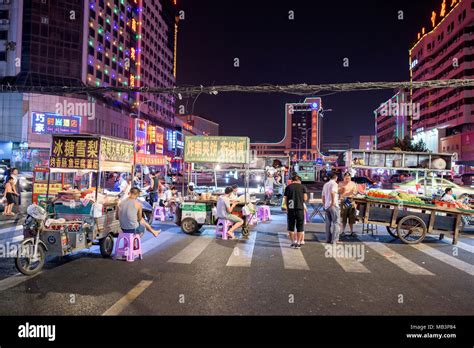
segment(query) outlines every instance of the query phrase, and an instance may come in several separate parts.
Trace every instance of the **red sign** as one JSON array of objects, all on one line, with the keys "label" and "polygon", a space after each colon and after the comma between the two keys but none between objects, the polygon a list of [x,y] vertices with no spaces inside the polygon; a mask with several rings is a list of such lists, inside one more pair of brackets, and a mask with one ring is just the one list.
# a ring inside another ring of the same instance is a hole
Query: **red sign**
[{"label": "red sign", "polygon": [[166,157],[162,155],[154,155],[148,154],[136,153],[135,161],[137,165],[158,166],[162,166],[166,165]]}]

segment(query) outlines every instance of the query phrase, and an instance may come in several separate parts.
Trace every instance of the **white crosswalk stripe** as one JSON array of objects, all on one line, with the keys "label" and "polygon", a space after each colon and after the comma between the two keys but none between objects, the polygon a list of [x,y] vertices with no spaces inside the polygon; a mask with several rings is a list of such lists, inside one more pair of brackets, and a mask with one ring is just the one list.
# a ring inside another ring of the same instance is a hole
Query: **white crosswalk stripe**
[{"label": "white crosswalk stripe", "polygon": [[364,236],[359,236],[359,239],[368,247],[382,256],[387,260],[403,270],[410,274],[417,275],[435,275],[429,271],[410,260],[398,253],[388,247],[382,243],[373,241],[372,237]]},{"label": "white crosswalk stripe", "polygon": [[248,240],[240,240],[236,247],[234,249],[232,254],[228,260],[226,266],[237,267],[250,267],[252,259],[256,238],[257,231],[249,234],[250,235]]},{"label": "white crosswalk stripe", "polygon": [[422,244],[418,244],[410,245],[414,248],[430,256],[451,266],[469,274],[470,275],[474,275],[474,265],[470,264],[459,259],[455,257],[449,255],[425,244],[421,243]]},{"label": "white crosswalk stripe", "polygon": [[452,238],[448,237],[444,237],[443,241],[452,245],[453,248],[456,247],[467,251],[471,253],[474,253],[474,245],[471,245],[463,242],[457,241],[459,242],[455,245],[452,244]]},{"label": "white crosswalk stripe", "polygon": [[301,250],[294,249],[290,248],[291,243],[287,237],[283,234],[278,235],[280,247],[282,253],[284,265],[284,269],[305,270],[310,270],[310,269],[305,259]]},{"label": "white crosswalk stripe", "polygon": [[371,273],[361,262],[354,258],[344,257],[333,257],[334,260],[342,267],[345,272],[354,273]]},{"label": "white crosswalk stripe", "polygon": [[212,238],[204,237],[198,237],[177,254],[167,262],[175,263],[190,264],[202,253],[213,240]]}]

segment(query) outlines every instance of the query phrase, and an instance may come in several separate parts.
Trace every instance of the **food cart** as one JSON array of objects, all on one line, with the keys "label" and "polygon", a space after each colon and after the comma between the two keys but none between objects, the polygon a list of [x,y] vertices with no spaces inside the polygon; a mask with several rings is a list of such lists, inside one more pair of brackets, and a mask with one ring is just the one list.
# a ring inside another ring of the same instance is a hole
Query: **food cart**
[{"label": "food cart", "polygon": [[[62,257],[83,249],[87,249],[94,245],[99,245],[102,257],[110,257],[113,251],[114,239],[120,231],[119,221],[115,218],[118,201],[117,195],[108,193],[104,188],[106,183],[105,179],[108,172],[119,173],[132,173],[134,152],[132,142],[120,139],[95,135],[53,135],[47,186],[46,199],[48,203],[46,209],[34,204],[28,207],[28,214],[24,226],[24,238],[16,260],[16,265],[19,271],[28,275],[39,272],[42,268],[47,257]],[[49,200],[49,194],[48,190],[51,186],[51,177],[57,173],[65,175],[72,182],[64,182],[62,191],[55,192],[54,200]]]},{"label": "food cart", "polygon": [[64,175],[60,173],[56,174],[53,178],[49,178],[50,174],[50,170],[49,167],[35,167],[33,171],[32,203],[42,205],[46,204],[47,193],[50,199],[51,198],[55,197],[57,193],[63,189],[65,180]]},{"label": "food cart", "polygon": [[[242,234],[244,238],[248,238],[250,231],[251,223],[254,221],[252,212],[249,208],[250,199],[248,194],[250,153],[249,148],[250,140],[246,137],[187,136],[185,140],[185,146],[184,161],[188,164],[201,163],[205,163],[217,166],[228,164],[245,165],[245,194],[233,213],[240,216],[244,219],[244,224],[242,227]],[[183,232],[190,234],[198,231],[204,225],[214,225],[216,222],[215,209],[219,193],[204,192],[196,199],[192,199],[185,197],[178,207],[176,217],[176,223],[182,228]],[[214,170],[214,177],[216,177],[216,166],[210,171]]]},{"label": "food cart", "polygon": [[[462,222],[462,216],[474,216],[474,210],[457,208],[455,204],[451,206],[436,201],[435,197],[429,197],[394,191],[389,193],[378,190],[374,190],[364,195],[360,194],[352,199],[359,209],[358,219],[366,225],[381,225],[386,227],[389,234],[396,238],[400,238],[404,243],[413,244],[422,242],[428,233],[439,233],[442,239],[445,232],[451,232],[453,236],[453,244],[457,243]],[[426,177],[433,173],[442,175],[451,169],[452,161],[452,154],[420,153],[395,151],[350,150],[346,152],[346,165],[349,170],[397,170],[415,172],[416,177],[422,174]]]}]

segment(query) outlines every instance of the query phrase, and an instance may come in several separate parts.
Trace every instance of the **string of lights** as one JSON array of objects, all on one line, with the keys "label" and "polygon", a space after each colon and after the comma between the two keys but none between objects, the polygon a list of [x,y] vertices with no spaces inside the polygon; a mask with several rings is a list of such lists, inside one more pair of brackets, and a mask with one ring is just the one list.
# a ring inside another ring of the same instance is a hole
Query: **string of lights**
[{"label": "string of lights", "polygon": [[325,92],[343,92],[394,89],[410,89],[431,88],[435,89],[446,88],[459,88],[474,87],[474,79],[452,79],[450,80],[440,80],[389,82],[360,82],[328,84],[305,84],[275,85],[269,84],[249,86],[242,85],[200,86],[151,87],[123,87],[109,86],[105,87],[83,86],[28,86],[0,85],[0,93],[10,93],[14,92],[23,93],[44,93],[59,94],[74,93],[78,94],[85,93],[104,93],[108,92],[127,93],[173,94],[181,99],[185,96],[194,96],[202,93],[212,95],[216,95],[220,93],[238,92],[241,93],[280,93],[298,95],[316,95]]}]

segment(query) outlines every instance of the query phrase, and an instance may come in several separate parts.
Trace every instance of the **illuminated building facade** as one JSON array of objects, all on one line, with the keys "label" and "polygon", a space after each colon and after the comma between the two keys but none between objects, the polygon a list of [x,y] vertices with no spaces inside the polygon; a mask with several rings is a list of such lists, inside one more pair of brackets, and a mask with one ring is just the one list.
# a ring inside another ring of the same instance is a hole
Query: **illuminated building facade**
[{"label": "illuminated building facade", "polygon": [[407,101],[409,96],[407,92],[399,91],[395,95],[385,102],[380,105],[374,112],[375,120],[375,145],[377,150],[391,150],[395,145],[396,138],[403,139],[406,135],[407,114],[409,110],[405,107],[410,104]]},{"label": "illuminated building facade", "polygon": [[203,117],[195,115],[177,115],[176,117],[185,135],[196,135],[215,136],[219,136],[219,124],[215,122],[209,120]]},{"label": "illuminated building facade", "polygon": [[[439,3],[439,8],[432,11],[429,26],[422,28],[418,35],[418,40],[410,50],[410,76],[413,81],[445,79],[474,79],[474,68],[473,64],[474,56],[472,52],[474,27],[474,3],[469,0],[444,0]],[[472,88],[449,89],[423,89],[413,90],[411,98],[413,103],[420,105],[420,117],[413,120],[413,128],[409,130],[415,139],[423,139],[431,144],[430,151],[436,148],[441,152],[456,153],[459,159],[458,164],[474,165],[474,96]],[[436,142],[431,138],[437,137]]]},{"label": "illuminated building facade", "polygon": [[[7,44],[8,50],[4,52],[0,49],[0,77],[4,84],[38,86],[79,86],[84,85],[105,87],[110,86],[136,87],[147,86],[173,86],[175,82],[176,47],[177,37],[176,0],[16,0],[8,2],[0,2],[0,40]],[[127,139],[134,139],[136,126],[133,118],[143,118],[151,126],[174,129],[174,99],[169,96],[147,96],[134,93],[110,93],[102,94],[68,95],[58,99],[54,96],[35,94],[3,94],[0,99],[4,108],[0,112],[0,121],[4,129],[0,141],[21,144],[47,152],[50,145],[50,134],[34,134],[31,125],[33,113],[57,113],[60,108],[59,116],[81,116],[81,132],[107,135]],[[150,129],[151,134],[158,130]]]}]

